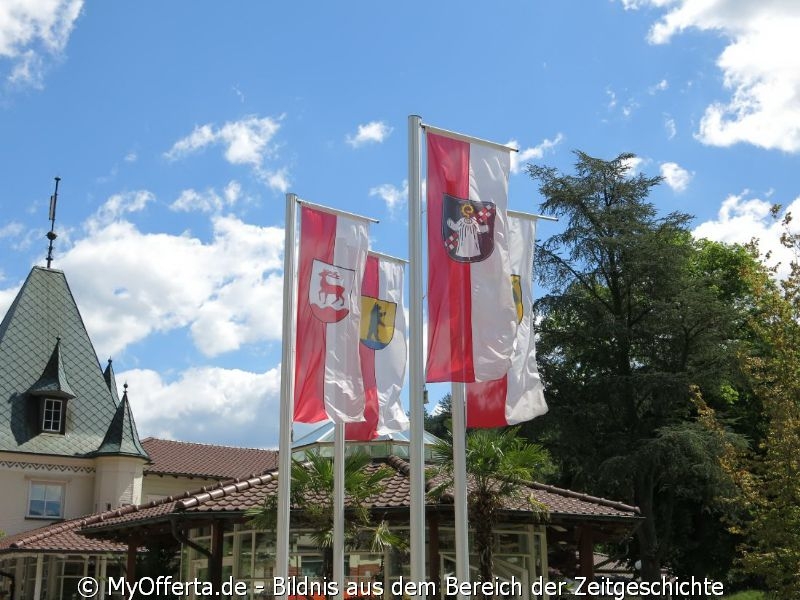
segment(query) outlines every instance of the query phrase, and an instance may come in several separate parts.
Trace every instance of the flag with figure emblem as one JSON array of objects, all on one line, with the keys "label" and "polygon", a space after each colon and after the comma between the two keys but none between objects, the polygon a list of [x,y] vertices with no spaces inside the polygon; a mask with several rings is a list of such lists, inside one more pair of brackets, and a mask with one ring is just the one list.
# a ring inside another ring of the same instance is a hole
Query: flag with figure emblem
[{"label": "flag with figure emblem", "polygon": [[360,369],[359,338],[361,319],[361,286],[368,246],[368,221],[357,218],[349,218],[339,213],[331,213],[304,205],[301,209],[300,241],[298,263],[296,344],[294,402],[294,421],[312,423],[328,418],[338,423],[363,421],[364,405],[364,388]]},{"label": "flag with figure emblem", "polygon": [[516,311],[509,282],[510,274],[506,225],[507,192],[511,149],[497,145],[466,141],[428,132],[427,218],[428,234],[428,348],[426,378],[428,382],[470,382],[496,379],[508,372],[517,324]]},{"label": "flag with figure emblem", "polygon": [[533,301],[532,282],[534,246],[536,223],[535,219],[508,215],[508,222],[511,274],[510,286],[513,292],[519,324],[517,329],[515,349],[512,358],[512,366],[506,375],[496,380],[467,384],[467,398],[466,421],[467,427],[500,427],[530,420],[547,412],[548,408],[544,397],[543,388],[536,362],[532,310]]},{"label": "flag with figure emblem", "polygon": [[365,392],[365,422],[345,424],[346,440],[369,440],[378,436],[409,429],[409,420],[401,405],[400,393],[403,385],[407,361],[406,322],[402,296],[404,264],[401,260],[369,252],[361,288],[360,360]]}]

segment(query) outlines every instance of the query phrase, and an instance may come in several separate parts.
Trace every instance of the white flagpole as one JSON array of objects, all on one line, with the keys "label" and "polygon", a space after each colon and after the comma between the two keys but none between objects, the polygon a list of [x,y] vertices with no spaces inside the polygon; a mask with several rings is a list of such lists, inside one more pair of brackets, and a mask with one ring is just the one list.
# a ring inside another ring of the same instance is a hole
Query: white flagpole
[{"label": "white flagpole", "polygon": [[[467,497],[466,456],[466,384],[453,381],[451,387],[451,402],[454,480],[454,516],[456,559],[456,577],[459,583],[470,582]],[[464,594],[458,593],[459,598],[465,598]]]},{"label": "white flagpole", "polygon": [[337,583],[338,589],[335,599],[342,600],[345,582],[344,561],[344,500],[345,492],[344,488],[345,470],[345,423],[334,423],[334,459],[333,463],[334,473],[334,487],[333,510],[334,519],[333,528],[333,580]]},{"label": "white flagpole", "polygon": [[[290,506],[291,484],[291,443],[293,419],[295,343],[295,289],[296,285],[295,264],[296,210],[297,195],[288,193],[286,199],[284,265],[281,379],[278,470],[278,505],[275,568],[274,576],[287,581],[289,562]],[[286,598],[285,594],[275,598]]]},{"label": "white flagpole", "polygon": [[[409,137],[409,171],[408,175],[409,195],[409,249],[410,271],[409,290],[410,294],[409,311],[409,359],[410,445],[410,575],[413,583],[425,582],[425,483],[424,460],[423,350],[422,303],[423,292],[422,283],[422,214],[421,191],[421,118],[415,114],[408,117]],[[421,594],[415,594],[415,600],[426,600]]]}]

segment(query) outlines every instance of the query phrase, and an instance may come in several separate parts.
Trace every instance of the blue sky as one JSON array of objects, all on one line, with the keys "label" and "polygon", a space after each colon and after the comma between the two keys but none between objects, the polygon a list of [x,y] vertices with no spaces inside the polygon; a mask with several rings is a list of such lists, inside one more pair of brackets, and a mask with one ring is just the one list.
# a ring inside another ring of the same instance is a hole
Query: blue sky
[{"label": "blue sky", "polygon": [[[697,235],[738,243],[758,236],[765,248],[777,248],[777,227],[767,216],[770,203],[800,208],[800,184],[796,175],[800,148],[800,5],[794,0],[575,0],[480,2],[188,2],[146,3],[69,0],[4,0],[0,9],[0,313],[4,313],[32,265],[45,263],[48,201],[56,174],[61,177],[54,267],[65,270],[103,365],[112,356],[120,383],[126,380],[140,433],[203,442],[258,446],[277,445],[284,194],[289,190],[309,200],[379,218],[370,235],[376,250],[407,257],[407,116],[415,113],[431,124],[520,147],[519,162],[510,182],[510,206],[534,213],[541,199],[523,167],[529,162],[570,170],[576,148],[603,159],[631,151],[639,157],[630,168],[666,179],[651,197],[661,211],[691,212]],[[542,223],[540,238],[556,233],[558,224]],[[430,394],[435,401],[446,390],[437,386]]]}]

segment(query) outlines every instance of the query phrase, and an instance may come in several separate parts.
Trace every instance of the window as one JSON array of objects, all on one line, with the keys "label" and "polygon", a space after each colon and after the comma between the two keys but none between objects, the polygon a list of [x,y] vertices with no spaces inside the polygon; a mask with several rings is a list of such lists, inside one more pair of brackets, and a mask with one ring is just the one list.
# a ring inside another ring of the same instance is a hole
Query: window
[{"label": "window", "polygon": [[33,518],[58,519],[63,517],[64,499],[64,493],[65,487],[63,483],[30,482],[28,512],[27,516]]},{"label": "window", "polygon": [[43,402],[42,421],[42,431],[60,433],[62,432],[63,400],[59,399],[45,398]]}]

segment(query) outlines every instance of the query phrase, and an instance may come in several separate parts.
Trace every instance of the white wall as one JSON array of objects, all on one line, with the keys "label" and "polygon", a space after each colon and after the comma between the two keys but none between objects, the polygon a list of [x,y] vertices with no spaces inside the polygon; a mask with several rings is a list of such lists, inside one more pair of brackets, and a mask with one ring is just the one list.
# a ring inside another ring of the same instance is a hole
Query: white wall
[{"label": "white wall", "polygon": [[95,457],[96,476],[95,476],[93,512],[100,512],[129,504],[140,504],[142,500],[143,459],[132,457],[108,456]]},{"label": "white wall", "polygon": [[93,507],[95,469],[92,459],[31,455],[16,453],[0,452],[0,530],[8,535],[37,528],[52,523],[50,519],[26,518],[30,482],[65,483],[64,508],[64,518],[73,518],[92,513]]}]

